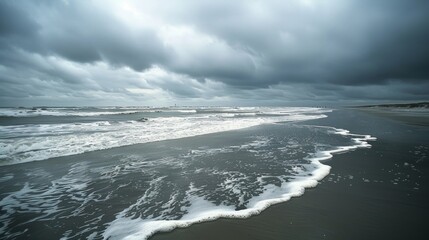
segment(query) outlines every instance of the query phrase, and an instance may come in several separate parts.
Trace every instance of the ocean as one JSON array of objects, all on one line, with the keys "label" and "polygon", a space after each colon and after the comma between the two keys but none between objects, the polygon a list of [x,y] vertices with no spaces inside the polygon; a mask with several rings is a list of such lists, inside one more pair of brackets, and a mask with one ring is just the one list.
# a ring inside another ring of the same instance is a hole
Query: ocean
[{"label": "ocean", "polygon": [[330,168],[325,162],[335,154],[371,147],[371,142],[377,139],[366,132],[353,132],[327,125],[310,125],[307,121],[325,118],[335,109],[294,107],[175,107],[163,108],[141,107],[77,107],[73,108],[1,108],[0,114],[0,239],[146,239],[159,232],[188,227],[193,224],[223,218],[246,218],[260,213],[271,205],[287,201],[304,193],[305,188],[316,187],[319,181],[329,174]]}]

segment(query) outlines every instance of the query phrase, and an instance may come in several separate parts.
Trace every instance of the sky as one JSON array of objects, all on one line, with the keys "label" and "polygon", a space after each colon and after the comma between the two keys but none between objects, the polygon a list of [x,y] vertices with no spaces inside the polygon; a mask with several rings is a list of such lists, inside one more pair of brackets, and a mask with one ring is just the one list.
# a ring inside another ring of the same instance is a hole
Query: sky
[{"label": "sky", "polygon": [[0,5],[0,106],[118,106],[122,105],[155,106],[183,105],[286,106],[355,105],[371,103],[428,101],[429,97],[429,0],[262,0],[258,1],[226,0],[207,1],[199,0],[169,0],[139,1],[87,0],[75,1],[37,0],[33,1],[15,0],[1,0]]}]

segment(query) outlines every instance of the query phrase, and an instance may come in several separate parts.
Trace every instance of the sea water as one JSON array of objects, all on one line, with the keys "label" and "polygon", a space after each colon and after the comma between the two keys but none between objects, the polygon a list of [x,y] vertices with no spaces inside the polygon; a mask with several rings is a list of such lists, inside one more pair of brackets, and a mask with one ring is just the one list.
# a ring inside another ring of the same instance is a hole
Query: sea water
[{"label": "sea water", "polygon": [[371,136],[351,133],[344,129],[338,129],[328,126],[307,125],[304,121],[326,117],[332,109],[310,108],[279,108],[257,107],[242,108],[186,107],[157,108],[143,107],[110,108],[42,108],[34,109],[12,108],[0,109],[0,237],[6,239],[21,239],[51,237],[66,239],[146,239],[155,233],[223,217],[244,218],[257,214],[273,204],[283,202],[304,193],[305,188],[316,186],[319,180],[328,174],[330,167],[322,163],[334,154],[364,147],[370,147],[369,140],[375,140]]}]

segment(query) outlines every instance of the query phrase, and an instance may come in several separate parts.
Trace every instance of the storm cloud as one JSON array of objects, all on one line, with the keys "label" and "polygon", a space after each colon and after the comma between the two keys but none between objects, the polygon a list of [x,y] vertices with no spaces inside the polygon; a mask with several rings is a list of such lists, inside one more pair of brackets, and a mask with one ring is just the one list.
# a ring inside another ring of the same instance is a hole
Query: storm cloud
[{"label": "storm cloud", "polygon": [[179,104],[200,105],[286,105],[343,104],[376,102],[429,100],[429,2],[421,0],[324,0],[256,1],[200,1],[194,0],[172,1],[161,0],[153,1],[37,1],[0,1],[0,100],[2,106],[35,105],[163,105]]}]

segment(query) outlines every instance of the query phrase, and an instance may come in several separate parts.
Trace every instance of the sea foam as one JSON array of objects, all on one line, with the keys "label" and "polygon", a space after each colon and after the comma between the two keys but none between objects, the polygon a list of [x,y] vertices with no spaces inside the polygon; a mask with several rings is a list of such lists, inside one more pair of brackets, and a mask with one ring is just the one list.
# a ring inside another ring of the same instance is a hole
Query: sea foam
[{"label": "sea foam", "polygon": [[[238,210],[231,206],[217,205],[194,193],[198,191],[193,184],[190,185],[187,193],[187,198],[190,202],[190,206],[186,209],[187,213],[179,220],[165,220],[158,218],[150,219],[146,219],[127,217],[127,213],[133,206],[133,205],[119,213],[114,221],[109,224],[103,235],[103,239],[147,239],[155,233],[171,231],[176,228],[184,228],[196,223],[211,221],[221,218],[246,218],[260,213],[271,205],[288,201],[293,197],[297,197],[303,195],[306,188],[311,188],[316,186],[324,177],[328,175],[331,167],[322,163],[331,158],[336,154],[359,148],[368,148],[372,146],[367,142],[377,139],[369,135],[365,135],[353,134],[346,130],[329,127],[319,127],[326,128],[334,134],[352,137],[354,144],[347,146],[340,146],[331,150],[319,151],[307,158],[315,168],[308,174],[296,176],[291,182],[284,182],[279,186],[272,184],[265,185],[263,193],[250,199],[246,209]],[[134,204],[138,205],[145,200],[146,194]],[[151,184],[155,184],[161,179],[155,179]],[[261,177],[258,181],[263,181]]]}]

